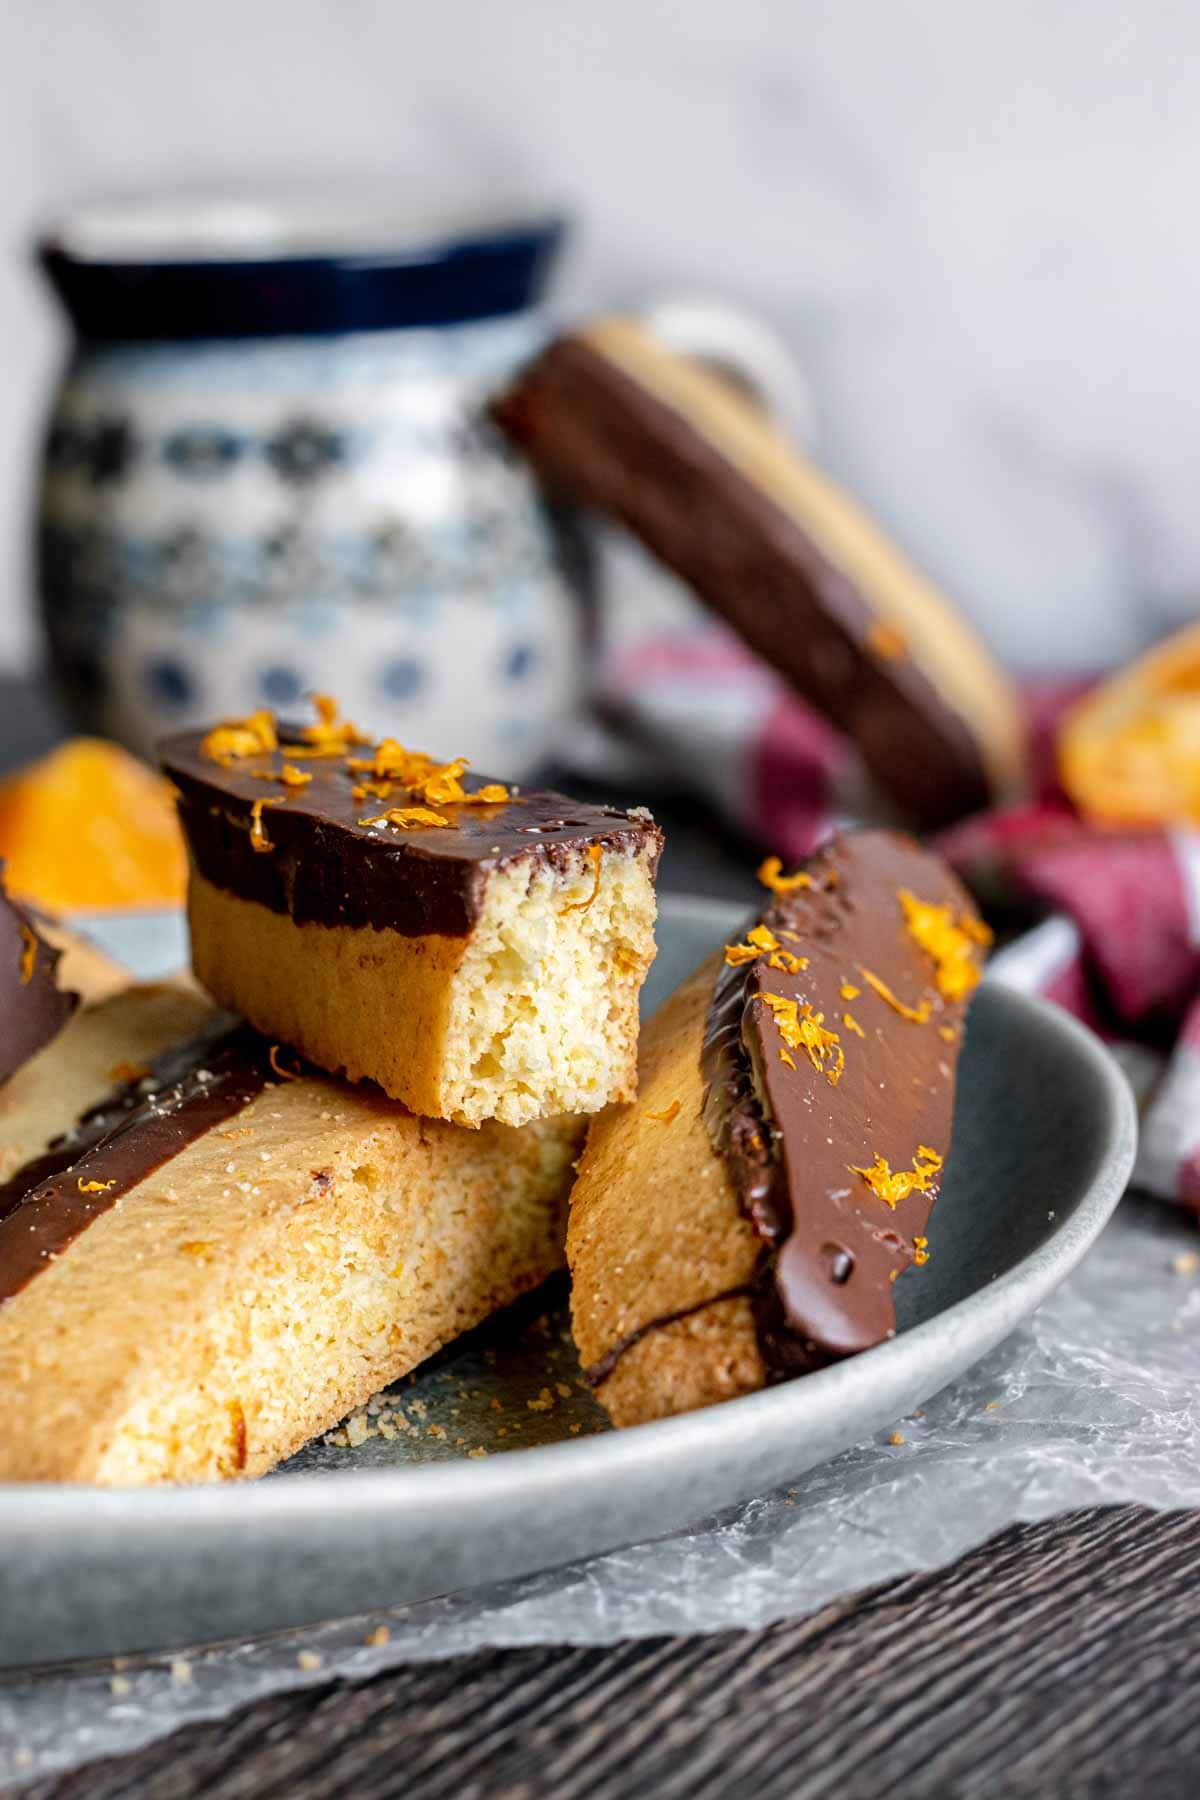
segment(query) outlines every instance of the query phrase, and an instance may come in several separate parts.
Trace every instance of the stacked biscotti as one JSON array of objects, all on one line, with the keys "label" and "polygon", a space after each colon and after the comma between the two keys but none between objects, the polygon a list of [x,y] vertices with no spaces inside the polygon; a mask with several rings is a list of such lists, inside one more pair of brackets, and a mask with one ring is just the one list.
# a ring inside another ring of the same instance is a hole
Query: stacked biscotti
[{"label": "stacked biscotti", "polygon": [[263,713],[164,746],[190,851],[193,963],[211,1000],[186,987],[133,988],[83,1008],[55,982],[54,955],[22,914],[0,916],[0,963],[22,1004],[0,1101],[0,1478],[135,1482],[260,1474],[452,1338],[545,1279],[563,1260],[566,1200],[589,1114],[636,1091],[637,995],[653,953],[654,881],[661,837],[650,819],[483,781],[387,742],[366,744],[325,705],[316,726],[287,729]]},{"label": "stacked biscotti", "polygon": [[[137,987],[0,898],[0,1480],[191,1481],[259,1474],[569,1259],[575,1335],[588,1378],[616,1424],[632,1424],[739,1395],[872,1347],[894,1330],[893,1283],[928,1257],[928,1223],[950,1151],[956,1063],[988,933],[941,860],[902,834],[867,830],[831,839],[800,869],[763,864],[768,900],[638,1034],[638,995],[654,952],[655,879],[662,838],[651,817],[494,782],[386,739],[367,741],[320,697],[315,723],[286,724],[265,711],[171,739],[161,749],[187,845],[193,984]],[[847,734],[894,805],[916,824],[935,825],[1020,786],[1024,745],[1013,691],[949,603],[822,474],[791,450],[745,397],[624,321],[603,321],[550,346],[493,406],[495,419],[551,486],[624,522]]]}]

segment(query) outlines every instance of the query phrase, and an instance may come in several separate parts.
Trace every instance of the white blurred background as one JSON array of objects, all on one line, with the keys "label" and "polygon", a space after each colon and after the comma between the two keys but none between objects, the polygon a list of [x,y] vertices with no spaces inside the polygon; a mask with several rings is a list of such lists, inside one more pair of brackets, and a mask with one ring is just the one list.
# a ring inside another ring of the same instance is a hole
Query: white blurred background
[{"label": "white blurred background", "polygon": [[1196,609],[1200,574],[1200,253],[1194,241],[1200,145],[1200,9],[1180,0],[660,0],[203,0],[0,0],[0,666],[20,666],[34,654],[27,562],[30,484],[42,408],[64,337],[27,252],[34,223],[70,198],[157,184],[382,173],[419,206],[432,186],[543,189],[575,206],[580,221],[556,294],[564,312],[676,290],[708,291],[752,306],[785,333],[805,363],[817,397],[822,456],[960,598],[1014,664],[1056,668],[1115,659]]}]

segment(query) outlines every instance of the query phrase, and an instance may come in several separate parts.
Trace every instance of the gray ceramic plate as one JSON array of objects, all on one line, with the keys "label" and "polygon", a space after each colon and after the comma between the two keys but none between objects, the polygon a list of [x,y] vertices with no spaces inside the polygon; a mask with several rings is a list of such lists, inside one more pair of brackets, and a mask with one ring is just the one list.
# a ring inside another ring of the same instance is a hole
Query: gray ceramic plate
[{"label": "gray ceramic plate", "polygon": [[[172,1647],[309,1623],[531,1571],[665,1532],[794,1477],[910,1411],[999,1343],[1077,1264],[1118,1201],[1133,1162],[1136,1120],[1126,1085],[1096,1041],[1056,1011],[986,983],[976,1000],[962,1062],[953,1151],[934,1221],[934,1257],[896,1287],[902,1331],[891,1343],[805,1379],[690,1416],[613,1434],[577,1379],[561,1286],[476,1334],[389,1394],[350,1434],[360,1443],[314,1445],[278,1476],[252,1486],[130,1492],[0,1487],[0,1665]],[[649,1001],[654,1004],[740,922],[726,905],[668,898]],[[146,921],[147,960],[162,956],[162,944]]]}]

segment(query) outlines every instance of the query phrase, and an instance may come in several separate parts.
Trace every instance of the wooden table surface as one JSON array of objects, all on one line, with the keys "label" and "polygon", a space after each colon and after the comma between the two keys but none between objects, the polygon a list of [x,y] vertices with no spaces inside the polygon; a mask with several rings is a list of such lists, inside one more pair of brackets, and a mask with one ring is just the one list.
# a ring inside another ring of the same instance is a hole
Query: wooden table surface
[{"label": "wooden table surface", "polygon": [[1068,1515],[1047,1525],[1011,1530],[942,1572],[889,1584],[807,1618],[754,1633],[637,1641],[602,1650],[522,1649],[397,1670],[355,1687],[336,1684],[256,1704],[217,1724],[189,1727],[145,1751],[22,1790],[38,1800],[270,1800],[374,1800],[403,1795],[408,1800],[622,1800],[640,1794],[667,1800],[755,1796],[757,1800],[908,1800],[936,1796],[1103,1796],[1190,1800],[1200,1791],[1200,1516],[1125,1509]]},{"label": "wooden table surface", "polygon": [[[412,1800],[535,1800],[621,1800],[640,1793],[668,1800],[750,1795],[769,1800],[871,1800],[875,1797],[1141,1795],[1192,1800],[1200,1790],[1200,1516],[1125,1508],[1081,1513],[1005,1533],[944,1571],[887,1584],[808,1617],[756,1632],[630,1642],[608,1649],[524,1648],[393,1670],[357,1687],[335,1682],[253,1705],[217,1723],[186,1727],[154,1747],[19,1790],[40,1800],[167,1800],[200,1794],[219,1800],[326,1800],[404,1795]],[[703,822],[682,813],[675,832],[675,884],[738,893],[745,875],[734,845],[713,858]],[[41,697],[0,686],[0,765],[53,735]]]}]

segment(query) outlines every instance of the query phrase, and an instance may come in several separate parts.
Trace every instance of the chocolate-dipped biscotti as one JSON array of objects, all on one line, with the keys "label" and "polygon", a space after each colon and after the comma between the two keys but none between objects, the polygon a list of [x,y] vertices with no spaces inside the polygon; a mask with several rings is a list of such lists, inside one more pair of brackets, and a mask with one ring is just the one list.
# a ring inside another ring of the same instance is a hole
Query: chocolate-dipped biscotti
[{"label": "chocolate-dipped biscotti", "polygon": [[593,1122],[572,1200],[568,1240],[574,1332],[583,1363],[612,1419],[622,1425],[677,1413],[760,1388],[876,1345],[894,1332],[894,1280],[928,1258],[928,1221],[950,1149],[955,1079],[966,1006],[979,977],[987,933],[960,884],[940,860],[900,835],[866,830],[835,839],[793,877],[764,864],[773,898],[749,933],[704,964],[643,1031],[639,1102],[612,1108]]},{"label": "chocolate-dipped biscotti", "polygon": [[854,501],[793,447],[749,399],[718,374],[669,350],[629,319],[609,318],[590,324],[550,345],[493,404],[493,416],[550,486],[618,518],[854,743],[879,785],[918,825],[936,827],[1020,789],[1026,776],[1022,715],[1012,686],[952,603],[913,566]]},{"label": "chocolate-dipped biscotti", "polygon": [[62,953],[48,942],[27,910],[7,895],[0,863],[0,1086],[60,1032],[78,1005],[78,995],[60,984],[59,969]]},{"label": "chocolate-dipped biscotti", "polygon": [[325,709],[320,725],[290,732],[264,713],[240,724],[174,738],[163,745],[162,764],[175,785],[190,856],[189,913],[195,974],[216,1000],[325,1069],[374,1081],[417,1113],[473,1126],[492,1118],[512,1125],[564,1113],[589,1113],[636,1092],[637,999],[653,953],[654,879],[662,837],[648,815],[579,804],[554,793],[515,790],[468,776],[461,761],[441,766],[390,741],[365,747]]},{"label": "chocolate-dipped biscotti", "polygon": [[259,1475],[464,1330],[542,1281],[561,1261],[566,1199],[583,1126],[565,1119],[469,1132],[415,1117],[380,1094],[296,1070],[295,1059],[181,987],[138,987],[80,1012],[0,1092],[0,1478],[121,1484]]}]

